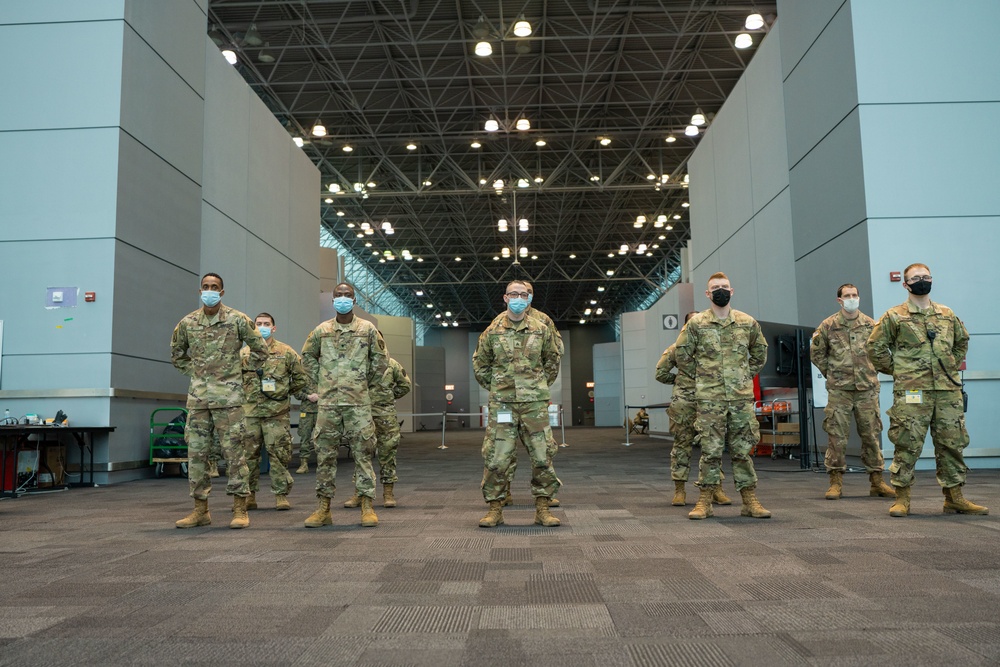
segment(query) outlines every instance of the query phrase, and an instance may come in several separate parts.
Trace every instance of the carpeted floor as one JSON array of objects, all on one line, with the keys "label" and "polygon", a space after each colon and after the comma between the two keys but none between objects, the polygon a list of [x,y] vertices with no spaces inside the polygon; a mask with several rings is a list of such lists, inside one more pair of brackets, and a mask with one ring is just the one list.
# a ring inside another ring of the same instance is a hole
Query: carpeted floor
[{"label": "carpeted floor", "polygon": [[971,472],[965,495],[994,508],[987,517],[942,515],[942,495],[931,471],[918,473],[911,518],[889,518],[889,500],[869,497],[866,475],[847,475],[844,500],[825,501],[826,475],[799,471],[797,462],[758,458],[760,500],[775,516],[767,521],[740,518],[738,501],[704,522],[689,521],[686,508],[672,508],[667,442],[639,435],[625,448],[621,429],[570,429],[555,462],[563,484],[560,528],[535,527],[523,450],[513,506],[505,509],[506,526],[490,530],[476,527],[486,508],[480,492],[482,431],[448,434],[449,449],[439,450],[439,433],[404,434],[399,456],[398,509],[378,509],[378,528],[359,527],[360,510],[340,507],[349,492],[352,464],[342,458],[333,527],[306,530],[301,523],[314,508],[313,474],[296,476],[291,512],[276,512],[266,490],[247,530],[228,530],[231,504],[217,484],[211,503],[214,526],[178,531],[172,524],[190,510],[186,479],[173,477],[0,501],[0,665],[158,664],[209,663],[220,665],[568,665],[993,665],[1000,662],[1000,473]]}]

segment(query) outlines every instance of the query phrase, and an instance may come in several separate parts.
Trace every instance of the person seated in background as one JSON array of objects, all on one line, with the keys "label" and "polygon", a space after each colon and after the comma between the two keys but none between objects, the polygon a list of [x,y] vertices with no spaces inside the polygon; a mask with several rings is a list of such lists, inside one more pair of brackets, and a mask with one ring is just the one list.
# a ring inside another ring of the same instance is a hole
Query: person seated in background
[{"label": "person seated in background", "polygon": [[649,418],[646,408],[642,407],[638,411],[633,421],[634,430],[644,434],[648,432]]}]

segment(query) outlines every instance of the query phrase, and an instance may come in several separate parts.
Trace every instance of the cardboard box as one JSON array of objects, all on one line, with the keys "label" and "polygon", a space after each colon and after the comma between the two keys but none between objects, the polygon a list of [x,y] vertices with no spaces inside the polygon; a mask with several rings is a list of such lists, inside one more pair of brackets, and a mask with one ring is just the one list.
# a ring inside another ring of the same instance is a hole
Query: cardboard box
[{"label": "cardboard box", "polygon": [[776,430],[780,433],[787,432],[799,434],[800,430],[800,424],[797,422],[785,422],[783,423],[778,423]]},{"label": "cardboard box", "polygon": [[52,475],[52,485],[57,486],[62,486],[65,482],[65,474],[66,470],[65,457],[65,445],[48,445],[43,448],[43,470],[46,469]]},{"label": "cardboard box", "polygon": [[780,445],[784,446],[791,445],[800,445],[799,435],[796,433],[775,434],[767,433],[761,433],[761,444]]}]

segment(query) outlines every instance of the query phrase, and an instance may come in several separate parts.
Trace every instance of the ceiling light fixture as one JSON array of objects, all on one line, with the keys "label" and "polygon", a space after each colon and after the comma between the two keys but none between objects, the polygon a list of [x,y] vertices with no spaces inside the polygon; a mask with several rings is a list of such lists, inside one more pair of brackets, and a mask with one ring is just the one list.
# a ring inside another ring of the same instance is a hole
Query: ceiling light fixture
[{"label": "ceiling light fixture", "polygon": [[673,134],[666,136],[665,141],[667,143],[672,143],[676,142],[676,138]]},{"label": "ceiling light fixture", "polygon": [[267,49],[269,46],[269,42],[266,42],[263,49],[259,52],[257,56],[257,60],[262,63],[269,64],[274,62],[275,58]]},{"label": "ceiling light fixture", "polygon": [[757,13],[749,14],[745,21],[745,28],[748,30],[758,30],[764,26],[764,20],[761,14]]},{"label": "ceiling light fixture", "polygon": [[532,33],[532,27],[530,23],[522,17],[513,24],[513,34],[518,37],[529,37]]},{"label": "ceiling light fixture", "polygon": [[472,149],[477,149],[481,147],[483,145],[477,140],[473,140],[470,145]]},{"label": "ceiling light fixture", "polygon": [[260,46],[263,42],[263,38],[257,28],[255,23],[252,22],[243,39],[244,44],[252,46]]},{"label": "ceiling light fixture", "polygon": [[699,107],[691,118],[690,123],[697,126],[702,126],[706,124],[706,118],[704,114]]},{"label": "ceiling light fixture", "polygon": [[517,186],[520,188],[526,188],[530,186],[530,182],[526,179],[522,178],[517,180]]},{"label": "ceiling light fixture", "polygon": [[598,292],[603,292],[605,291],[605,287],[603,286],[598,286],[597,289]]},{"label": "ceiling light fixture", "polygon": [[415,143],[411,142],[406,145],[406,149],[412,151],[417,149],[417,145]]},{"label": "ceiling light fixture", "polygon": [[529,228],[529,221],[525,218],[521,218],[518,222],[518,227],[519,231],[523,232],[527,232]]},{"label": "ceiling light fixture", "polygon": [[499,121],[496,119],[491,117],[485,122],[484,126],[484,130],[488,132],[495,132],[499,131]]},{"label": "ceiling light fixture", "polygon": [[237,56],[234,50],[230,49],[224,49],[221,53],[229,64],[236,65],[238,60]]},{"label": "ceiling light fixture", "polygon": [[355,149],[349,144],[344,144],[342,148],[342,152],[349,153],[351,152]]},{"label": "ceiling light fixture", "polygon": [[613,276],[615,272],[613,272],[615,271],[610,269],[606,271],[606,275],[609,276]]},{"label": "ceiling light fixture", "polygon": [[528,250],[526,246],[521,246],[519,250],[519,255],[522,257],[527,257],[528,255]]},{"label": "ceiling light fixture", "polygon": [[423,181],[423,186],[428,187],[429,187],[432,185],[432,181],[428,179],[427,179]]},{"label": "ceiling light fixture", "polygon": [[327,135],[327,129],[323,124],[321,120],[317,120],[311,130],[311,135],[318,137],[322,137]]},{"label": "ceiling light fixture", "polygon": [[546,145],[547,145],[547,143],[544,139],[540,138],[535,141],[535,145],[538,147],[542,147]]},{"label": "ceiling light fixture", "polygon": [[526,131],[530,130],[531,126],[529,119],[522,116],[516,120],[515,124],[515,128],[520,131]]},{"label": "ceiling light fixture", "polygon": [[540,175],[538,176],[537,176],[533,179],[534,183],[539,184],[543,183],[544,179]]},{"label": "ceiling light fixture", "polygon": [[324,203],[328,204],[332,204],[334,200],[331,198],[325,198],[324,201]]},{"label": "ceiling light fixture", "polygon": [[329,192],[334,193],[336,193],[340,191],[340,185],[337,183],[329,183],[328,188]]},{"label": "ceiling light fixture", "polygon": [[690,206],[689,202],[682,202],[681,206],[684,208],[686,208],[690,207]]},{"label": "ceiling light fixture", "polygon": [[620,255],[625,255],[628,251],[628,245],[624,244],[622,245],[621,245],[618,251],[619,256]]},{"label": "ceiling light fixture", "polygon": [[747,33],[741,33],[736,36],[734,42],[734,46],[739,49],[744,49],[748,48],[753,45],[753,39],[751,35]]},{"label": "ceiling light fixture", "polygon": [[601,181],[600,180],[600,176],[596,175],[591,175],[590,177],[590,181],[595,182]]},{"label": "ceiling light fixture", "polygon": [[692,124],[685,127],[685,135],[690,137],[699,136],[699,129],[696,125]]},{"label": "ceiling light fixture", "polygon": [[293,138],[293,142],[297,147],[301,148],[304,146],[305,142],[303,138],[296,136],[294,137]]},{"label": "ceiling light fixture", "polygon": [[598,140],[601,146],[606,146],[610,145],[611,141],[612,141],[611,138],[607,137],[598,137]]},{"label": "ceiling light fixture", "polygon": [[[343,211],[337,211],[336,215],[339,217],[343,217],[345,216],[345,212]],[[331,202],[333,201],[331,200],[330,200]]]},{"label": "ceiling light fixture", "polygon": [[482,57],[486,57],[491,55],[493,51],[492,46],[489,41],[481,41],[476,44],[474,49],[475,55]]}]

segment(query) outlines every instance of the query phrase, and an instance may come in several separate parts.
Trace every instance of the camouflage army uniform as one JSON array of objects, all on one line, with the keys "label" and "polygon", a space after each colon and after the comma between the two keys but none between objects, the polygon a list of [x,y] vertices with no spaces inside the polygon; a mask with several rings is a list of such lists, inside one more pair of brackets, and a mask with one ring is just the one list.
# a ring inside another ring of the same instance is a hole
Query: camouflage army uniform
[{"label": "camouflage army uniform", "polygon": [[731,453],[734,481],[739,490],[756,487],[757,477],[749,453],[759,440],[759,428],[753,408],[753,378],[761,369],[766,361],[767,345],[758,323],[749,315],[734,309],[721,321],[709,309],[694,316],[681,332],[675,344],[675,355],[678,372],[695,377],[695,395],[698,413],[695,421],[696,439],[701,448],[698,487],[717,486],[721,481],[721,457],[727,445]]},{"label": "camouflage army uniform", "polygon": [[[259,377],[250,362],[250,351],[245,347],[241,352],[245,401],[244,406],[247,435],[246,439],[247,461],[249,469],[249,487],[252,494],[259,490],[261,446],[265,446],[269,455],[271,490],[275,495],[287,496],[295,483],[287,467],[291,457],[292,448],[289,413],[290,409],[289,397],[293,395],[305,402],[311,386],[299,356],[292,347],[275,339],[269,339],[267,343],[269,354]],[[264,390],[265,384],[272,381],[275,387]]]},{"label": "camouflage army uniform", "polygon": [[377,456],[379,463],[380,480],[383,485],[395,483],[398,479],[396,472],[396,456],[400,438],[400,429],[395,406],[395,400],[403,397],[411,391],[412,384],[403,367],[394,359],[390,357],[388,370],[370,390],[372,405],[372,416],[376,428],[377,448]]},{"label": "camouflage army uniform", "polygon": [[849,435],[851,414],[854,415],[862,445],[861,457],[867,473],[882,472],[884,464],[880,443],[882,425],[879,406],[879,384],[876,371],[868,358],[865,347],[876,322],[860,311],[855,319],[847,319],[840,311],[822,321],[812,337],[810,352],[811,359],[826,379],[828,398],[823,426],[829,438],[825,459],[826,471],[845,471],[846,467],[845,451]]},{"label": "camouflage army uniform", "polygon": [[661,383],[674,385],[668,410],[669,430],[673,437],[673,443],[671,451],[671,478],[676,481],[685,481],[689,479],[692,450],[696,435],[695,422],[697,415],[697,404],[695,394],[695,379],[688,374],[679,372],[675,375],[669,371],[676,367],[675,345],[671,345],[665,350],[656,366],[655,379]]},{"label": "camouflage army uniform", "polygon": [[[482,450],[485,467],[482,489],[487,502],[505,499],[507,491],[507,475],[519,437],[531,456],[533,471],[531,486],[533,496],[551,498],[559,488],[560,483],[552,466],[552,448],[554,444],[548,417],[549,386],[558,376],[561,355],[556,337],[542,319],[526,316],[518,322],[510,321],[504,313],[480,335],[473,359],[473,370],[478,383],[490,391],[488,424]],[[511,413],[509,422],[498,422],[498,412]]]},{"label": "camouflage army uniform", "polygon": [[355,464],[355,486],[357,495],[374,499],[375,479],[371,460],[376,451],[375,426],[372,419],[370,389],[384,374],[388,367],[388,356],[384,341],[372,323],[355,316],[350,323],[343,324],[331,319],[321,324],[309,334],[302,351],[303,363],[319,395],[319,409],[314,437],[317,454],[317,470],[316,493],[319,498],[333,498],[340,441],[345,436],[349,441]]},{"label": "camouflage army uniform", "polygon": [[315,452],[315,444],[313,438],[313,433],[319,408],[317,403],[306,400],[301,402],[297,433],[299,437],[299,457],[300,463],[307,463],[309,459]]},{"label": "camouflage army uniform", "polygon": [[239,311],[220,304],[218,312],[209,319],[201,308],[184,317],[175,328],[171,341],[172,364],[191,380],[186,404],[189,412],[185,433],[189,462],[188,470],[190,495],[199,500],[207,500],[211,490],[209,459],[213,441],[213,430],[217,433],[227,464],[227,494],[244,497],[249,494],[248,471],[243,440],[244,424],[242,373],[240,351],[245,343],[249,348],[252,362],[259,366],[267,358],[267,347],[250,317]]},{"label": "camouflage army uniform", "polygon": [[[958,381],[958,369],[966,357],[970,337],[963,323],[950,308],[932,302],[930,309],[921,310],[908,301],[888,310],[880,319],[867,342],[867,352],[876,370],[894,377],[894,404],[887,412],[890,418],[889,439],[895,446],[893,461],[890,466],[892,486],[909,487],[914,483],[914,466],[920,455],[929,428],[932,436],[936,462],[937,481],[945,489],[965,485],[967,470],[962,453],[970,441],[965,425],[961,388],[948,380],[948,375]],[[933,344],[928,335],[929,331],[937,332]]]},{"label": "camouflage army uniform", "polygon": [[[560,334],[552,318],[547,314],[529,305],[525,312],[525,317],[534,317],[541,321],[554,335],[559,355],[562,356],[564,352],[564,344]],[[510,489],[510,483],[514,480],[517,464],[516,447],[506,478],[507,480],[508,494]],[[548,449],[550,458],[554,456],[558,451],[558,446],[555,441],[550,428]],[[493,319],[493,325],[506,316],[506,310]]]}]

